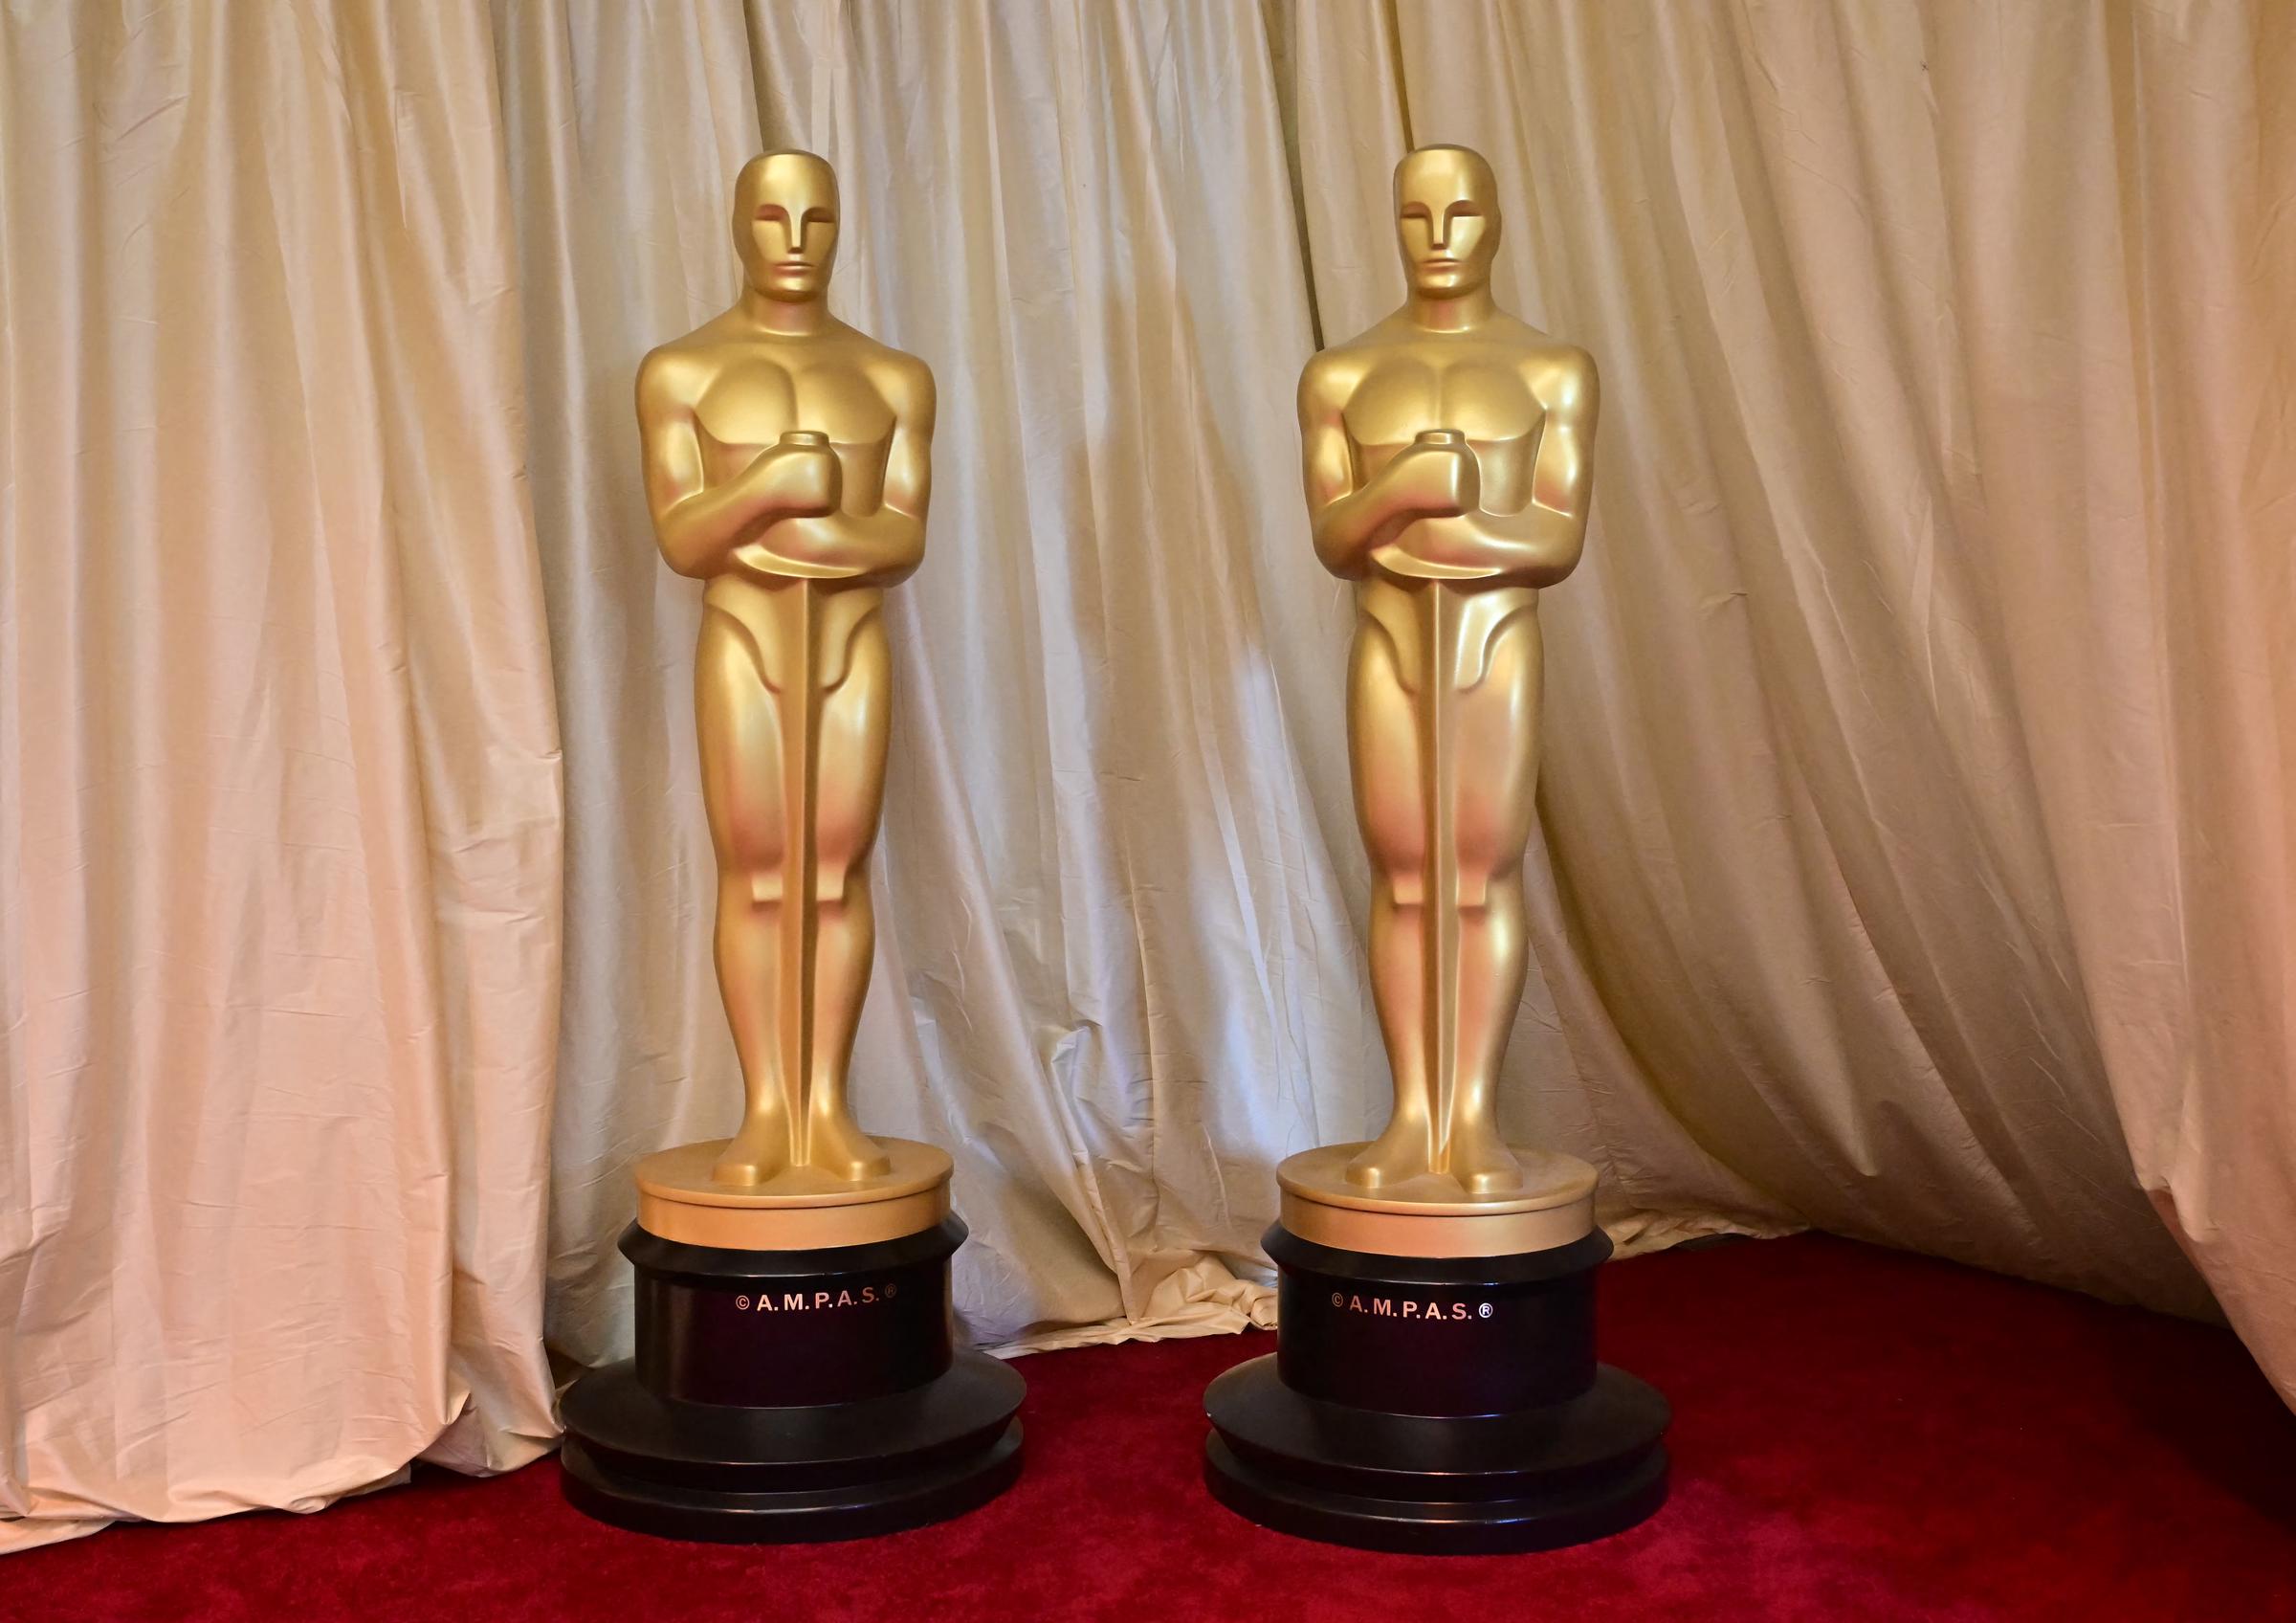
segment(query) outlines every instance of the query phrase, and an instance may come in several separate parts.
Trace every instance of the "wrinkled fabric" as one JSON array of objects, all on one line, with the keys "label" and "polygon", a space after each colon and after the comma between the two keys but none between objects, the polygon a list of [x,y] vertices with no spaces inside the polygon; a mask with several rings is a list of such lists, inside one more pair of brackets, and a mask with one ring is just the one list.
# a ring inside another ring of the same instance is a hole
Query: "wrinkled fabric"
[{"label": "wrinkled fabric", "polygon": [[564,827],[549,652],[527,497],[519,312],[484,21],[445,10],[419,26],[380,9],[184,5],[144,9],[11,5],[0,27],[0,1548],[85,1529],[114,1516],[180,1520],[265,1505],[306,1509],[395,1474],[419,1454],[470,1469],[514,1466],[545,1451],[557,1433],[541,1327]]},{"label": "wrinkled fabric", "polygon": [[[1632,1063],[1583,1054],[1575,1087],[1628,1189],[1677,1190],[1684,1171],[1640,1114],[1654,1104],[1707,1153],[1807,1222],[2183,1312],[2208,1310],[2201,1276],[2285,1394],[2296,1388],[2296,1195],[2289,718],[2296,715],[2292,280],[2296,17],[2271,5],[1402,5],[1399,32],[1414,135],[1495,154],[1512,236],[1501,266],[1514,306],[1600,358],[1606,399],[1589,563],[1549,604],[1544,849],[1556,883],[1534,900],[1535,949],[1569,1038],[1607,1029]],[[1336,122],[1387,84],[1376,13],[1345,11],[1300,73],[1302,104]],[[1365,160],[1337,166],[1353,195],[1307,217],[1327,332],[1354,331],[1387,297],[1321,272],[1326,246],[1381,205],[1385,178]]]},{"label": "wrinkled fabric", "polygon": [[1506,195],[1502,301],[1599,358],[1605,394],[1588,562],[1543,605],[1548,669],[1531,978],[1501,1096],[1510,1135],[1593,1160],[1610,1232],[1629,1248],[1809,1223],[2188,1313],[2219,1301],[2285,1393],[2296,1393],[2296,1105],[2290,1101],[2290,27],[2272,5],[1402,3],[1396,59],[1377,4],[502,0],[486,10],[221,4],[0,11],[0,1548],[136,1517],[319,1504],[428,1457],[495,1470],[549,1445],[551,1372],[628,1351],[630,1163],[734,1124],[740,1093],[708,954],[714,871],[695,770],[690,673],[699,597],[651,545],[629,394],[638,357],[734,297],[726,188],[762,146],[822,151],[844,183],[839,313],[934,366],[941,397],[927,562],[890,600],[897,681],[874,973],[852,1085],[866,1125],[949,1145],[958,1159],[958,1303],[978,1340],[1007,1348],[1263,1324],[1276,1160],[1377,1127],[1390,1094],[1361,961],[1367,880],[1349,793],[1341,680],[1353,606],[1309,547],[1292,397],[1302,363],[1398,301],[1387,179],[1405,134],[1486,151]]}]

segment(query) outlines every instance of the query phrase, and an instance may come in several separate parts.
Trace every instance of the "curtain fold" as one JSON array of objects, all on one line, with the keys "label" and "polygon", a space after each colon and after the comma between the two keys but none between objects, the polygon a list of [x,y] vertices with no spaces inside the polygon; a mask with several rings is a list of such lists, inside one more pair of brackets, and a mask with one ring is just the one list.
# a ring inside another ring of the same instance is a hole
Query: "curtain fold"
[{"label": "curtain fold", "polygon": [[[1605,366],[1607,447],[1589,566],[1551,612],[1546,834],[1586,967],[1670,1111],[1723,1161],[1813,1223],[2181,1311],[2208,1311],[2200,1272],[2285,1390],[2296,1390],[2285,1268],[2296,1253],[2296,1146],[2289,1096],[2289,313],[2269,294],[2296,265],[2277,220],[2296,160],[2272,87],[2288,81],[2296,24],[2269,7],[1402,5],[1399,16],[1417,136],[1517,155],[1500,173],[1524,230],[1510,259],[1524,314],[1587,344]],[[1569,948],[1537,943],[1550,978]]]},{"label": "curtain fold", "polygon": [[1606,1226],[1627,1247],[1808,1223],[2187,1313],[2223,1308],[2285,1392],[2296,1393],[2296,1103],[2291,1103],[2290,531],[2291,22],[2272,4],[1402,0],[1391,42],[1379,1],[499,1],[482,8],[0,6],[0,1549],[137,1518],[319,1504],[430,1458],[498,1470],[551,1444],[551,1370],[628,1349],[629,1166],[648,1150],[730,1129],[740,1091],[707,949],[714,871],[695,770],[690,670],[699,590],[660,565],[644,510],[629,388],[639,357],[731,300],[730,177],[763,146],[822,151],[845,188],[838,311],[934,366],[941,396],[927,562],[890,600],[897,681],[874,969],[852,1088],[865,1125],[947,1145],[958,1159],[958,1303],[977,1339],[1005,1348],[1263,1324],[1276,1160],[1377,1126],[1389,1094],[1360,954],[1367,882],[1349,794],[1341,681],[1353,606],[1307,545],[1292,396],[1303,362],[1397,302],[1388,177],[1405,134],[1483,149],[1505,192],[1502,301],[1598,357],[1606,397],[1588,563],[1546,602],[1545,759],[1529,903],[1535,962],[1502,1088],[1510,1132],[1595,1161]]},{"label": "curtain fold", "polygon": [[0,445],[0,984],[7,1106],[0,1147],[0,1547],[87,1529],[113,1516],[182,1520],[264,1504],[306,1508],[392,1476],[422,1452],[467,1468],[503,1468],[541,1454],[556,1434],[540,1330],[563,818],[548,647],[526,490],[517,307],[486,29],[470,16],[178,5],[130,18],[98,8],[10,7],[0,30],[0,311],[6,425]]}]

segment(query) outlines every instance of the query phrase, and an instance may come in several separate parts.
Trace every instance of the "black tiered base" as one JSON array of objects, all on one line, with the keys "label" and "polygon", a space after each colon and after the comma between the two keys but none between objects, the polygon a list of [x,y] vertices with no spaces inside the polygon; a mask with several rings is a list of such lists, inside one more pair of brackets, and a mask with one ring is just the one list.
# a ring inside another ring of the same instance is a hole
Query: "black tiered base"
[{"label": "black tiered base", "polygon": [[947,1519],[984,1502],[1014,1481],[1020,1468],[1022,1377],[999,1361],[952,1345],[947,1262],[966,1234],[954,1215],[921,1234],[874,1244],[799,1252],[751,1252],[676,1244],[631,1225],[620,1244],[638,1271],[637,1357],[584,1376],[564,1395],[563,1492],[576,1508],[609,1523],[664,1537],[722,1542],[823,1542],[895,1531]]},{"label": "black tiered base", "polygon": [[1426,1553],[1495,1553],[1558,1547],[1622,1531],[1654,1514],[1667,1495],[1667,1402],[1652,1387],[1594,1360],[1593,1273],[1612,1249],[1599,1231],[1569,1246],[1513,1256],[1427,1259],[1336,1250],[1305,1241],[1277,1225],[1263,1242],[1279,1268],[1279,1351],[1231,1369],[1207,1390],[1206,1481],[1217,1500],[1250,1520],[1284,1532],[1356,1547]]}]

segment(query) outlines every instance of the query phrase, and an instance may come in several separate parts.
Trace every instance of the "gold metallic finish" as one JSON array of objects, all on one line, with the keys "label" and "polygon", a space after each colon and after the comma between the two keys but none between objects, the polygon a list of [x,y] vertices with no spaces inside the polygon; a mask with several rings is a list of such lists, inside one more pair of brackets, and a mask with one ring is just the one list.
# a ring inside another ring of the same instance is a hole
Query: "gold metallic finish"
[{"label": "gold metallic finish", "polygon": [[1592,359],[1496,308],[1488,284],[1501,232],[1495,181],[1482,157],[1458,146],[1413,150],[1395,171],[1396,224],[1410,295],[1393,316],[1311,360],[1298,389],[1306,491],[1320,561],[1357,585],[1358,618],[1350,662],[1349,726],[1358,814],[1375,875],[1369,943],[1374,993],[1396,1092],[1388,1128],[1346,1164],[1346,1182],[1404,1207],[1524,1189],[1524,1167],[1497,1133],[1494,1082],[1527,973],[1522,865],[1534,813],[1542,657],[1538,592],[1568,575],[1580,558],[1589,505],[1598,389]]},{"label": "gold metallic finish", "polygon": [[1509,1256],[1570,1244],[1593,1231],[1596,1171],[1582,1160],[1556,1152],[1515,1149],[1520,1177],[1517,1188],[1503,1193],[1468,1194],[1451,1178],[1434,1171],[1369,1192],[1351,1176],[1350,1166],[1369,1146],[1353,1144],[1326,1146],[1292,1156],[1278,1167],[1282,1227],[1303,1239],[1343,1250],[1416,1257],[1454,1257]]},{"label": "gold metallic finish", "polygon": [[646,1157],[637,1167],[639,1226],[674,1242],[742,1250],[799,1250],[865,1244],[903,1237],[933,1227],[950,1212],[951,1157],[938,1147],[889,1137],[876,1141],[886,1159],[886,1170],[855,1183],[814,1168],[791,1167],[775,1180],[771,1190],[731,1187],[714,1174],[731,1141],[689,1145]]},{"label": "gold metallic finish", "polygon": [[660,548],[674,570],[707,581],[695,686],[703,789],[718,869],[714,957],[746,1089],[745,1118],[711,1173],[720,1185],[773,1189],[827,1179],[854,1185],[891,1170],[887,1148],[860,1131],[846,1107],[847,1072],[874,945],[867,865],[881,812],[889,723],[890,656],[881,612],[884,592],[922,560],[935,407],[934,380],[922,362],[880,345],[831,316],[825,299],[842,219],[832,169],[815,155],[782,151],[751,160],[736,181],[731,227],[748,285],[731,309],[646,357],[636,385],[647,493]]}]

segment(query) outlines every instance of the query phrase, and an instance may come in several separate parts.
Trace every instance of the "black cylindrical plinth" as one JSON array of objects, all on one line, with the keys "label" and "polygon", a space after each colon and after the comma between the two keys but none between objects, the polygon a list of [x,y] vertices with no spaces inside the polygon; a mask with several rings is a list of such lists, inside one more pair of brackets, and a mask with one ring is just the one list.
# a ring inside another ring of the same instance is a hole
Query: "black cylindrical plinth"
[{"label": "black cylindrical plinth", "polygon": [[1600,1230],[1572,1245],[1515,1256],[1463,1259],[1410,1258],[1339,1250],[1300,1239],[1278,1224],[1263,1239],[1279,1271],[1279,1370],[1285,1384],[1304,1395],[1354,1407],[1424,1415],[1493,1414],[1564,1401],[1591,1388],[1596,1376],[1593,1308],[1595,1270],[1612,1249]]},{"label": "black cylindrical plinth", "polygon": [[643,1386],[667,1398],[719,1405],[787,1407],[851,1401],[920,1386],[948,1369],[953,1356],[948,1261],[965,1235],[961,1222],[951,1216],[919,1234],[875,1244],[795,1252],[739,1251],[680,1244],[630,1226],[619,1246],[636,1268],[636,1374]]},{"label": "black cylindrical plinth", "polygon": [[895,1240],[808,1251],[745,1251],[675,1243],[631,1225],[620,1247],[637,1270],[637,1357],[579,1379],[563,1398],[565,1495],[581,1510],[614,1524],[671,1537],[729,1542],[816,1542],[888,1532],[944,1519],[982,1503],[1007,1486],[1019,1473],[1021,1377],[1000,1362],[953,1345],[948,1262],[966,1232],[953,1215],[932,1228]]},{"label": "black cylindrical plinth", "polygon": [[1315,1245],[1276,1225],[1264,1241],[1279,1271],[1279,1351],[1228,1371],[1207,1390],[1206,1479],[1215,1497],[1246,1517],[1282,1531],[1359,1547],[1436,1553],[1496,1552],[1556,1547],[1621,1531],[1651,1515],[1666,1498],[1667,1404],[1652,1388],[1595,1360],[1593,1278],[1612,1248],[1599,1230],[1571,1245],[1508,1256],[1457,1258],[1398,1257]]}]

